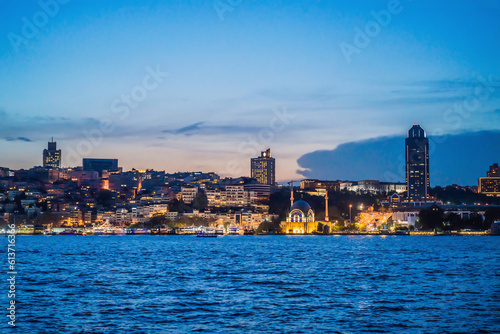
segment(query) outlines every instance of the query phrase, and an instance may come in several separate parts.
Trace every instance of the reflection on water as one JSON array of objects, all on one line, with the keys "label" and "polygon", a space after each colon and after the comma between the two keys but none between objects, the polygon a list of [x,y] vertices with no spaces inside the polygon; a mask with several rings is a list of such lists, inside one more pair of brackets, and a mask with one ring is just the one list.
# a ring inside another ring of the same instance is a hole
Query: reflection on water
[{"label": "reflection on water", "polygon": [[[303,333],[368,332],[427,333],[492,331],[499,330],[498,319],[500,301],[498,255],[500,239],[493,237],[427,237],[329,236],[301,237],[271,236],[200,238],[189,236],[113,236],[109,237],[33,236],[17,237],[18,280],[18,333],[165,333],[182,332]],[[2,247],[6,248],[6,237]]]}]

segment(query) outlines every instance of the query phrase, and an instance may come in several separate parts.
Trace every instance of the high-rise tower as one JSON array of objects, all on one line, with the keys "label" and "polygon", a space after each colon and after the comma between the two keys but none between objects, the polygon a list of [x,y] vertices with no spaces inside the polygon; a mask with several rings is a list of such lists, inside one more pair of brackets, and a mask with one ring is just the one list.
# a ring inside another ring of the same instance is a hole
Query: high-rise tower
[{"label": "high-rise tower", "polygon": [[426,137],[425,131],[418,125],[414,125],[409,131],[408,136],[405,141],[406,161],[406,171],[407,193],[408,199],[411,201],[417,201],[426,200],[428,197],[428,187],[430,186],[429,171],[429,141]]},{"label": "high-rise tower", "polygon": [[258,182],[262,184],[266,184],[274,186],[275,184],[275,159],[271,157],[271,152],[269,148],[265,151],[261,152],[261,156],[257,158],[251,158],[251,177],[257,179]]},{"label": "high-rise tower", "polygon": [[54,142],[52,137],[52,139],[48,144],[48,149],[44,149],[43,154],[43,167],[46,168],[61,168],[61,149],[57,150],[57,142]]}]

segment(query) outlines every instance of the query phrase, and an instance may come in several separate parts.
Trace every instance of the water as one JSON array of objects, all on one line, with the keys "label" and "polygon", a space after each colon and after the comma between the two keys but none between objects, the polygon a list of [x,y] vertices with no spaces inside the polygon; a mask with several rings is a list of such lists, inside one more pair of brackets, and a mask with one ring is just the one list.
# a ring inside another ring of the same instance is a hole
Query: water
[{"label": "water", "polygon": [[[382,333],[467,333],[500,331],[500,304],[499,237],[322,236],[230,236],[204,239],[191,236],[17,236],[18,279],[17,284],[17,333],[174,333],[197,332],[246,333],[353,333],[357,332]],[[1,305],[7,305],[6,293],[1,293]],[[2,328],[5,333],[7,319],[2,315]],[[7,238],[2,238],[2,249],[6,249]]]}]

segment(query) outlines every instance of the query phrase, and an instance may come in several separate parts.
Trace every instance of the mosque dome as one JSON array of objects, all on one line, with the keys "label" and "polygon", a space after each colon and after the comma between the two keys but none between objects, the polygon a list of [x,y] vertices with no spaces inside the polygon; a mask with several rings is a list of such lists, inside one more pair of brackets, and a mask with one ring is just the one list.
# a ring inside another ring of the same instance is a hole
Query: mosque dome
[{"label": "mosque dome", "polygon": [[291,222],[313,222],[315,221],[314,216],[314,212],[309,204],[303,200],[299,200],[295,202],[294,202],[290,209],[288,216],[288,221]]},{"label": "mosque dome", "polygon": [[297,210],[299,210],[302,211],[306,216],[310,209],[312,208],[311,207],[306,201],[302,200],[297,200],[299,201],[294,202],[291,208],[290,207],[290,211]]}]

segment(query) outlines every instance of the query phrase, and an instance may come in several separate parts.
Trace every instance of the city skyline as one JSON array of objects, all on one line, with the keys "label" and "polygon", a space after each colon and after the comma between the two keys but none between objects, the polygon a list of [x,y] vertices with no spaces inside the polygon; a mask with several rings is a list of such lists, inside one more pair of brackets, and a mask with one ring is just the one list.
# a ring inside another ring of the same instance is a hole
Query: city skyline
[{"label": "city skyline", "polygon": [[[399,160],[395,158],[386,160],[384,177],[367,177],[370,173],[359,178],[345,177],[334,174],[335,170],[329,170],[327,176],[308,177],[304,175],[294,180],[318,180],[322,178],[326,180],[365,181],[375,180],[385,183],[398,183],[407,185],[407,191],[411,190],[408,175],[411,169],[418,169],[418,161],[414,162],[414,167],[409,167],[409,152],[416,151],[412,153],[417,160],[425,159],[425,167],[423,171],[422,180],[412,181],[421,184],[425,178],[425,187],[415,191],[411,196],[408,191],[407,195],[415,199],[427,197],[427,189],[436,186],[458,185],[467,186],[477,186],[476,182],[483,174],[467,173],[462,174],[475,181],[466,185],[455,182],[442,183],[430,185],[429,157],[434,151],[433,147],[429,148],[429,140],[426,136],[426,132],[418,125],[414,124],[408,131],[408,138],[404,139],[405,143],[405,148]],[[80,168],[85,171],[98,171],[100,175],[103,170],[114,172],[119,172],[127,170],[156,170],[152,168],[134,168],[126,169],[118,165],[118,159],[112,158],[82,158],[80,163],[70,166],[61,166],[62,149],[57,150],[57,144],[52,137],[48,144],[48,149],[44,149],[42,153],[42,164],[18,169],[23,170],[37,167],[63,169]],[[276,165],[275,160],[271,155],[271,148],[260,152],[260,157],[252,157],[249,172],[244,171],[235,177],[251,177],[264,184],[288,184],[290,180],[276,181]],[[453,139],[448,143],[446,137],[435,139],[438,144],[450,144],[452,148],[463,145],[463,141],[472,141],[468,138],[459,140]],[[188,169],[184,171],[162,170],[170,173],[213,172],[224,177],[233,177],[222,174],[218,171],[207,171]],[[477,168],[482,171],[485,165],[480,163],[486,161],[484,155],[482,161],[476,162]],[[382,158],[386,158],[391,150],[384,143],[382,148],[386,151]],[[373,145],[369,148],[371,156],[376,156],[379,152],[373,149]],[[434,173],[442,177],[441,169],[438,165]],[[456,150],[445,146],[444,150],[454,154]],[[402,167],[394,162],[400,163],[404,156],[406,160]],[[441,162],[449,163],[448,157],[441,157]],[[425,149],[424,157],[420,157],[420,149]],[[6,165],[0,167],[15,170],[15,168]],[[396,174],[390,170],[400,169]],[[475,140],[485,140],[480,137]],[[394,166],[387,167],[388,163]],[[265,161],[265,166],[260,165]],[[496,161],[491,164],[497,165]],[[405,180],[400,180],[401,176]],[[357,152],[361,155],[364,153]]]},{"label": "city skyline", "polygon": [[[322,2],[255,2],[246,1],[221,14],[212,3],[193,2],[189,4],[151,4],[139,7],[133,2],[108,1],[100,13],[84,2],[60,3],[57,13],[27,38],[25,28],[43,8],[36,4],[7,3],[0,26],[4,37],[0,45],[0,57],[5,66],[0,69],[1,164],[21,169],[40,164],[35,156],[41,144],[54,135],[63,144],[63,166],[75,165],[67,160],[82,141],[91,144],[83,157],[104,158],[111,156],[120,159],[125,169],[146,168],[177,170],[217,170],[227,176],[236,176],[246,170],[248,160],[270,145],[281,162],[277,167],[278,182],[309,176],[308,169],[324,161],[318,158],[310,167],[299,164],[302,158],[322,150],[334,150],[346,144],[404,135],[407,124],[420,123],[429,131],[429,138],[500,130],[499,75],[497,63],[500,53],[495,32],[499,30],[497,2],[437,4],[401,1],[387,24],[379,16],[387,12],[389,2],[333,5]],[[380,31],[361,47],[355,37],[371,23],[380,22]],[[269,124],[276,113],[290,115],[280,127]],[[356,52],[346,55],[346,45],[357,47]],[[491,148],[489,164],[496,160],[497,153]],[[463,151],[474,154],[475,146],[464,146]],[[174,16],[184,18],[183,22],[168,20]],[[457,183],[471,183],[455,175]],[[441,16],[451,9],[454,15]],[[245,145],[255,140],[257,145]]]},{"label": "city skyline", "polygon": [[2,1],[0,14],[0,230],[4,259],[3,332],[43,333],[190,333],[195,332],[240,333],[499,332],[495,266],[500,232],[500,1],[362,0],[208,0],[165,1],[155,0],[38,0],[30,1]]}]

